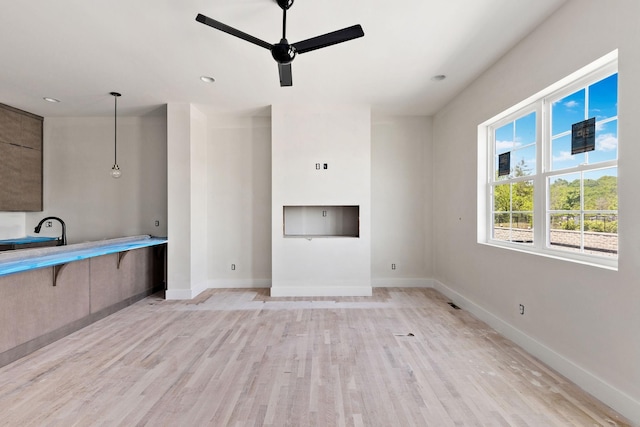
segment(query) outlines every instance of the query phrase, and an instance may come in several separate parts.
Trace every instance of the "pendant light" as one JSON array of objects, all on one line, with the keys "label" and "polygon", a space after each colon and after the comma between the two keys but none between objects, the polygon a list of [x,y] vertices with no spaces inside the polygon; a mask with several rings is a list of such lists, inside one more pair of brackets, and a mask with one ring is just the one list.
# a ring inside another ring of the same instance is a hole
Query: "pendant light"
[{"label": "pendant light", "polygon": [[109,93],[114,97],[114,164],[111,171],[111,176],[116,179],[121,177],[122,173],[117,163],[117,100],[121,95],[120,93],[114,92]]}]

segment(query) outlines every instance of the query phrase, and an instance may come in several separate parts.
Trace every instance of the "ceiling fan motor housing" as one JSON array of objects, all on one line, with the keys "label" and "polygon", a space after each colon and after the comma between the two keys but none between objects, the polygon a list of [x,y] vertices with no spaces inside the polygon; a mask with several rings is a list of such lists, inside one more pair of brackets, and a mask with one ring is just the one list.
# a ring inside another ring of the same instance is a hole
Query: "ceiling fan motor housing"
[{"label": "ceiling fan motor housing", "polygon": [[296,51],[294,47],[288,43],[287,39],[281,39],[280,43],[275,44],[271,50],[272,56],[279,64],[287,64],[292,62],[296,55]]}]

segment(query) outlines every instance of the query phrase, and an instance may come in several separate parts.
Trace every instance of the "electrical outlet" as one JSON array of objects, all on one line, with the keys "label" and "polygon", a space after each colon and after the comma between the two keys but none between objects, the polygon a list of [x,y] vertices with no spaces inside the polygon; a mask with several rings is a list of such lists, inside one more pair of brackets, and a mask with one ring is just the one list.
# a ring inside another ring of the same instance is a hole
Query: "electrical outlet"
[{"label": "electrical outlet", "polygon": [[523,304],[519,304],[519,311],[520,315],[524,315],[525,311],[525,306]]},{"label": "electrical outlet", "polygon": [[394,263],[391,264],[391,269],[394,270],[396,270],[396,264]]},{"label": "electrical outlet", "polygon": [[155,220],[155,225],[157,228],[160,224],[160,221],[159,220]]},{"label": "electrical outlet", "polygon": [[46,221],[45,223],[45,227],[48,228],[52,227],[52,221]]},{"label": "electrical outlet", "polygon": [[231,264],[231,270],[234,271],[236,270],[236,266],[235,264]]}]

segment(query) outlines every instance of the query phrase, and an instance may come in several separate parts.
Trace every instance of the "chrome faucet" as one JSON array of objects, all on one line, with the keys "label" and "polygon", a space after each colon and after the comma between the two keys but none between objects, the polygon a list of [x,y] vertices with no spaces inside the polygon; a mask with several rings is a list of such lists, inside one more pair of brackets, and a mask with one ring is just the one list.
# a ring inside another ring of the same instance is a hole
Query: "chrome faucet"
[{"label": "chrome faucet", "polygon": [[62,227],[62,231],[61,242],[59,245],[67,245],[66,230],[66,226],[63,220],[57,217],[53,216],[49,216],[41,220],[35,228],[34,231],[36,233],[40,233],[42,225],[45,221],[50,220],[55,220],[59,221]]}]

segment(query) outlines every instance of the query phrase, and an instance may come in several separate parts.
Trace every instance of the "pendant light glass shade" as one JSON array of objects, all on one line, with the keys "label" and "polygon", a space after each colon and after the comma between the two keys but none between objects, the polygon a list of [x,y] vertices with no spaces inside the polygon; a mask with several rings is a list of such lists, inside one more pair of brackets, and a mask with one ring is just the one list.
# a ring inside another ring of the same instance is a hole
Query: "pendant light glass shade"
[{"label": "pendant light glass shade", "polygon": [[114,92],[109,93],[114,97],[114,164],[111,171],[111,176],[116,179],[121,177],[122,173],[117,163],[117,100],[121,95],[120,93]]}]

